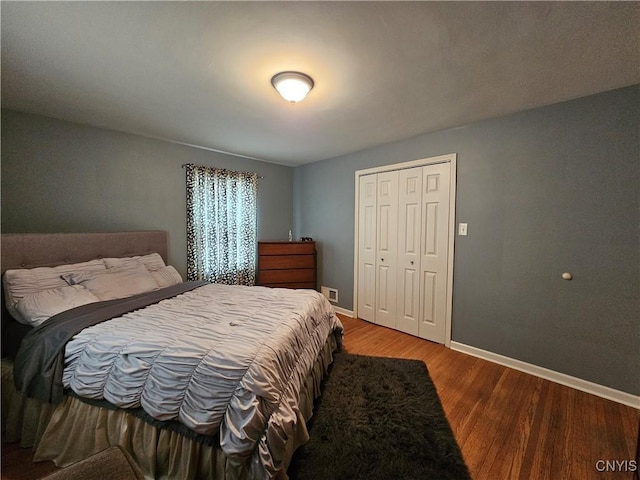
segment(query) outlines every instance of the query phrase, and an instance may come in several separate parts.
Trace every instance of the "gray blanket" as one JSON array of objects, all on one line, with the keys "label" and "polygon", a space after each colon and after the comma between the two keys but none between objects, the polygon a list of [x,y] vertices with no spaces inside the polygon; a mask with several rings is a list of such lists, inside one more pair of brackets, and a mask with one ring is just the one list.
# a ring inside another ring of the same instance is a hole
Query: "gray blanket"
[{"label": "gray blanket", "polygon": [[205,285],[206,281],[192,281],[126,298],[88,304],[58,314],[31,331],[24,337],[17,354],[14,365],[14,377],[17,390],[28,397],[51,403],[57,403],[62,400],[64,392],[63,382],[64,356],[65,345],[72,337],[84,329],[104,321],[161,301]]}]

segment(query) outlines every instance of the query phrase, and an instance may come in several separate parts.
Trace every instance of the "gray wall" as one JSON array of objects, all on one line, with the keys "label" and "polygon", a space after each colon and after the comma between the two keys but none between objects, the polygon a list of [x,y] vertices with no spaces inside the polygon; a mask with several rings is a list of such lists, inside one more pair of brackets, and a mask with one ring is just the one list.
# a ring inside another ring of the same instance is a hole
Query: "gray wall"
[{"label": "gray wall", "polygon": [[[635,86],[427,135],[300,167],[294,170],[294,222],[296,235],[312,236],[319,242],[319,284],[339,288],[340,307],[353,308],[354,212],[354,174],[355,170],[457,152],[457,221],[469,223],[469,236],[455,238],[454,295],[452,326],[453,340],[630,393],[640,395],[640,231],[640,139],[640,87]],[[560,280],[565,270],[574,274],[574,281]]]},{"label": "gray wall", "polygon": [[258,182],[258,239],[286,239],[292,223],[292,168],[245,159],[128,134],[74,124],[39,116],[2,110],[2,149],[1,180],[2,232],[73,232],[159,229],[169,231],[169,260],[184,276],[186,272],[186,207],[185,172],[180,165],[191,163],[259,173],[265,177]]},{"label": "gray wall", "polygon": [[[458,154],[457,221],[469,222],[469,237],[455,237],[453,340],[635,394],[640,394],[640,203],[640,87],[636,86],[462,127],[430,134],[294,169],[134,136],[11,111],[2,110],[2,232],[104,231],[160,228],[169,232],[169,259],[184,275],[186,268],[184,171],[179,166],[189,162],[261,173],[258,222],[260,239],[285,239],[293,217],[295,236],[313,236],[319,244],[319,284],[339,288],[341,306],[352,309],[353,283],[354,175],[355,170],[454,152]],[[576,278],[569,283],[560,279],[562,271],[571,271]]]}]

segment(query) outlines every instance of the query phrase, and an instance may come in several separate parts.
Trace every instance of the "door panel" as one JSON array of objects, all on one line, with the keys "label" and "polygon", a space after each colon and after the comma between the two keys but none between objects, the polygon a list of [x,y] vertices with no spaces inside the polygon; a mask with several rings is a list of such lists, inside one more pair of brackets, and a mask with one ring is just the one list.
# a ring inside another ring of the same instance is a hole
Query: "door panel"
[{"label": "door panel", "polygon": [[420,271],[421,223],[422,225],[421,210],[422,187],[423,179],[423,166],[399,171],[398,214],[398,253],[397,257],[398,269],[398,303],[396,328],[407,333],[418,335],[418,329],[420,306],[420,287],[419,283]]},{"label": "door panel", "polygon": [[444,343],[446,334],[447,294],[448,247],[449,237],[449,219],[450,163],[423,166],[422,216],[423,220],[422,231],[422,247],[420,267],[421,273],[421,301],[419,331],[418,336],[440,343]]},{"label": "door panel", "polygon": [[438,217],[439,203],[432,203],[424,203],[424,223],[425,227],[424,234],[424,244],[422,250],[426,255],[437,256],[438,241]]},{"label": "door panel", "polygon": [[435,307],[437,300],[435,297],[435,290],[437,273],[435,272],[424,271],[422,281],[422,296],[423,302],[422,321],[427,324],[434,325],[436,324]]},{"label": "door panel", "polygon": [[398,171],[377,174],[377,205],[378,217],[376,271],[376,301],[375,322],[395,329],[396,323],[397,285],[397,249],[398,227]]},{"label": "door panel", "polygon": [[359,183],[359,217],[358,260],[358,317],[373,322],[375,321],[376,273],[376,259],[377,253],[376,249],[377,183],[377,175],[360,176]]}]

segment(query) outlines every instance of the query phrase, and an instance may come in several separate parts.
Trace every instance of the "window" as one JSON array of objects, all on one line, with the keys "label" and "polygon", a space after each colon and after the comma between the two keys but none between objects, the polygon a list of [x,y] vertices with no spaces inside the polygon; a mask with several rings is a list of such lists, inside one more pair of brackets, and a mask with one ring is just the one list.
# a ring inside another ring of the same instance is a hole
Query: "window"
[{"label": "window", "polygon": [[251,285],[255,284],[255,258],[257,234],[256,223],[257,174],[238,172],[221,169],[187,164],[186,170],[187,212],[187,275],[189,280],[203,279],[217,283]]}]

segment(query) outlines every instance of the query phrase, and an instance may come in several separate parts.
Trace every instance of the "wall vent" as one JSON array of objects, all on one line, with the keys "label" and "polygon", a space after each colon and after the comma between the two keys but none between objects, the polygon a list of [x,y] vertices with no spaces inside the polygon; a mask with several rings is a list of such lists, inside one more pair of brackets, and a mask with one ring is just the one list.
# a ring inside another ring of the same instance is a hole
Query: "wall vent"
[{"label": "wall vent", "polygon": [[337,289],[323,286],[321,288],[321,292],[330,302],[337,303],[338,301],[338,291]]}]

